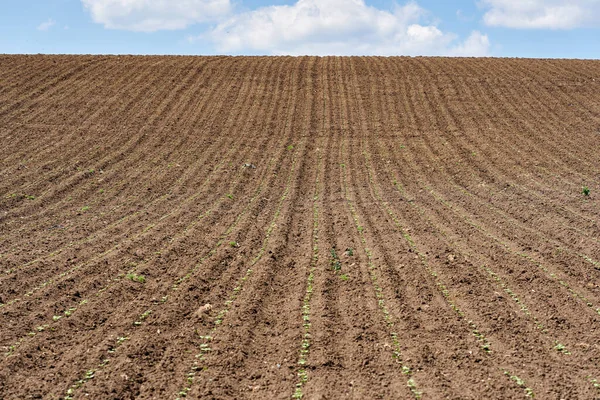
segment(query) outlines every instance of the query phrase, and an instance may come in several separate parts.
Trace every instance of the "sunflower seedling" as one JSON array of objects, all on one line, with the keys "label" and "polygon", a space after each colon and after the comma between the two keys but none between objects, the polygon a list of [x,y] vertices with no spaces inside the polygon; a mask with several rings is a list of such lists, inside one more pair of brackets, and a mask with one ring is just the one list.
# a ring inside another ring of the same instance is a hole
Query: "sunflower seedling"
[{"label": "sunflower seedling", "polygon": [[152,312],[152,310],[147,310],[147,311],[140,315],[139,320],[134,322],[135,327],[136,326],[138,326],[142,325],[142,323]]},{"label": "sunflower seedling", "polygon": [[342,266],[338,256],[334,247],[331,250],[331,254],[332,258],[331,261],[331,265],[334,271],[336,272],[340,271]]},{"label": "sunflower seedling", "polygon": [[585,186],[582,189],[582,193],[584,196],[588,196],[590,195],[590,191],[589,187]]},{"label": "sunflower seedling", "polygon": [[565,345],[557,342],[555,346],[554,345],[554,349],[564,354],[572,354],[568,350]]},{"label": "sunflower seedling", "polygon": [[146,281],[146,280],[145,276],[141,275],[137,275],[132,273],[126,275],[126,278],[132,280],[130,281],[141,283],[145,283]]}]

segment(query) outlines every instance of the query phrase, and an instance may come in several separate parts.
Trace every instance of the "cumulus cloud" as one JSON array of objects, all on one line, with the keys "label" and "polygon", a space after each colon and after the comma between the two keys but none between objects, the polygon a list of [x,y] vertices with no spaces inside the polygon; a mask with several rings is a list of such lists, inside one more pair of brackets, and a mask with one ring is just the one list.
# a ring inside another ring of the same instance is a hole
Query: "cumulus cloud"
[{"label": "cumulus cloud", "polygon": [[81,0],[84,6],[90,13],[94,21],[101,24],[110,29],[118,29],[135,31],[150,32],[161,30],[172,30],[183,29],[192,24],[202,22],[210,21],[228,14],[231,9],[230,0]]},{"label": "cumulus cloud", "polygon": [[488,55],[490,46],[490,41],[487,35],[485,35],[478,31],[474,31],[464,42],[459,44],[450,50],[449,55],[456,56],[471,56],[475,55],[480,56]]},{"label": "cumulus cloud", "polygon": [[570,29],[579,27],[600,26],[600,0],[571,0],[567,1],[561,0],[482,0],[482,4],[487,10],[484,16],[484,21],[487,25],[514,28],[543,29]]},{"label": "cumulus cloud", "polygon": [[458,41],[456,35],[440,30],[434,23],[427,23],[428,13],[414,2],[399,6],[389,11],[369,6],[362,0],[298,0],[294,5],[270,6],[234,15],[220,23],[207,33],[191,40],[211,40],[219,52],[230,53],[251,53],[299,55],[303,54],[320,55],[458,55],[481,56],[489,53],[489,38],[476,31],[463,42]]},{"label": "cumulus cloud", "polygon": [[56,22],[52,19],[51,18],[37,26],[37,30],[42,31],[47,31],[51,29],[52,27],[56,25]]}]

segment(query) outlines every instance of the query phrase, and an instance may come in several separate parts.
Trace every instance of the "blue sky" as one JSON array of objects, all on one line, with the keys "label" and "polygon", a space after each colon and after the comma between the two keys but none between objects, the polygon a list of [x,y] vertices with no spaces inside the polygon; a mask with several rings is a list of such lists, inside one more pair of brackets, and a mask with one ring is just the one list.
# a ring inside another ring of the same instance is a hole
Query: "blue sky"
[{"label": "blue sky", "polygon": [[428,0],[403,1],[378,0],[18,0],[3,0],[0,16],[0,53],[72,53],[133,54],[280,54],[400,55],[505,56],[547,58],[600,58],[600,0],[464,0],[450,1]]}]

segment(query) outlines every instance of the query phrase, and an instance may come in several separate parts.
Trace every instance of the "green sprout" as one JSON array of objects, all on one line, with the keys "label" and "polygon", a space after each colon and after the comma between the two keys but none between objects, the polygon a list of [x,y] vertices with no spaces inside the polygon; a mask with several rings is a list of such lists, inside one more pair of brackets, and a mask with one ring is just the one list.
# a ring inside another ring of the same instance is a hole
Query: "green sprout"
[{"label": "green sprout", "polygon": [[340,271],[342,266],[338,256],[334,247],[331,250],[331,257],[332,255],[331,264],[332,266],[334,271],[336,272]]},{"label": "green sprout", "polygon": [[582,189],[582,193],[584,196],[588,196],[590,195],[590,191],[589,187],[585,186]]},{"label": "green sprout", "polygon": [[145,283],[146,281],[146,280],[145,276],[141,275],[137,275],[132,273],[126,275],[126,278],[132,280],[130,281],[141,283]]},{"label": "green sprout", "polygon": [[555,346],[554,345],[554,349],[564,354],[572,354],[568,350],[565,345],[557,342]]}]

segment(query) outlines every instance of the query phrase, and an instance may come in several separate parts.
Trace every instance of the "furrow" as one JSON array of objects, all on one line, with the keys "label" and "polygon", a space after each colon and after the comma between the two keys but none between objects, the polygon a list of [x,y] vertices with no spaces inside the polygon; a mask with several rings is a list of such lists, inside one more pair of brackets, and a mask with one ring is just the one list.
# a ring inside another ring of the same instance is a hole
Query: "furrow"
[{"label": "furrow", "polygon": [[[24,123],[22,118],[17,122],[13,123],[14,127],[27,128],[28,137],[32,139],[24,143],[19,135],[13,135],[16,146],[31,144],[23,149],[10,146],[13,150],[7,159],[7,166],[14,168],[14,164],[21,162],[25,159],[32,163],[38,160],[43,161],[53,156],[58,160],[71,160],[81,154],[80,147],[86,143],[82,140],[81,136],[90,126],[83,123],[75,126],[61,125],[49,125],[41,121],[37,123]],[[130,86],[125,87],[121,93],[122,98],[128,95],[131,88],[138,89],[140,82],[152,85],[157,82],[157,75],[150,82],[148,79],[152,73],[152,68],[145,62],[140,66],[138,71],[139,79],[132,81]],[[15,177],[28,184],[22,188],[32,188],[44,181],[40,176],[39,170],[17,173]],[[48,127],[55,127],[60,129],[73,130],[74,133],[54,135],[53,140],[48,140],[41,147],[38,138],[46,138]],[[53,181],[57,180],[61,174],[43,172],[41,175],[48,180]],[[131,96],[130,103],[139,102],[144,91],[139,91],[139,98]],[[41,108],[38,113],[43,120],[49,109]],[[39,157],[28,159],[28,154],[35,154]],[[11,181],[11,186],[17,186],[19,181]],[[116,139],[123,135],[113,135]],[[74,141],[80,146],[73,146]],[[165,61],[158,61],[159,65]],[[17,141],[20,137],[21,142]]]},{"label": "furrow", "polygon": [[[200,341],[195,344],[196,359],[187,375],[187,384],[178,391],[178,397],[185,397],[190,393],[210,391],[214,393],[220,391],[238,393],[246,391],[245,386],[250,383],[248,374],[261,371],[261,376],[274,373],[265,369],[265,363],[270,366],[273,358],[283,364],[293,365],[292,355],[295,349],[286,345],[280,347],[288,356],[258,355],[271,346],[268,341],[257,339],[262,336],[263,324],[268,324],[269,333],[266,340],[272,336],[286,340],[273,332],[291,332],[287,321],[293,322],[291,316],[274,325],[270,310],[273,302],[277,303],[277,310],[299,295],[301,281],[292,279],[294,260],[305,254],[310,244],[299,243],[287,255],[288,238],[299,236],[294,232],[308,228],[305,218],[292,218],[300,213],[293,211],[300,207],[304,209],[304,194],[307,189],[299,187],[302,183],[307,184],[310,180],[303,179],[310,167],[309,156],[315,148],[310,132],[311,107],[313,94],[310,89],[314,87],[313,71],[316,66],[316,57],[308,59],[303,57],[301,66],[295,66],[299,87],[304,89],[298,94],[307,100],[303,103],[294,102],[290,122],[285,124],[290,133],[297,131],[304,132],[295,140],[302,140],[293,146],[300,154],[294,161],[287,177],[283,193],[279,200],[262,242],[262,246],[249,263],[250,272],[241,279],[248,277],[248,282],[241,282],[229,297],[224,306],[209,323],[201,323],[201,330],[208,333],[199,337]],[[234,371],[228,372],[221,370],[241,356],[237,351],[255,355],[247,357]],[[224,374],[230,378],[222,381],[218,387],[213,387],[211,376],[220,376]],[[269,246],[269,242],[276,228],[282,238]],[[255,336],[257,342],[262,342],[258,349],[248,341],[248,335]],[[276,381],[285,384],[286,377],[272,377]],[[240,343],[235,349],[227,349],[230,343]],[[213,354],[223,354],[215,364]],[[270,246],[269,259],[262,259]],[[297,114],[300,114],[300,124],[295,123]],[[275,384],[270,390],[281,391]],[[284,365],[280,373],[290,370]],[[283,271],[277,265],[288,266]],[[254,315],[249,320],[244,315]],[[232,322],[224,324],[226,318]],[[272,282],[268,287],[264,282]],[[309,65],[303,68],[304,61]],[[299,109],[304,104],[305,109]],[[275,376],[280,371],[274,371]],[[276,223],[279,218],[282,222]]]},{"label": "furrow", "polygon": [[[39,285],[35,286],[34,289],[27,292],[26,296],[31,297],[34,293],[43,288],[54,285],[57,281],[61,280],[67,276],[71,276],[76,271],[80,270],[84,267],[91,266],[109,254],[115,253],[119,250],[125,250],[134,243],[148,237],[149,233],[159,230],[161,225],[167,222],[169,218],[176,217],[181,218],[180,214],[186,207],[194,204],[199,196],[205,192],[200,190],[182,202],[179,207],[171,210],[149,225],[145,224],[140,227],[140,231],[133,236],[128,238],[129,245],[119,242],[115,245],[95,256],[92,259],[79,264],[68,270],[63,272]],[[241,165],[234,169],[237,171],[237,178],[241,175],[244,169]],[[12,300],[6,303],[5,307],[24,299],[19,299],[16,301]],[[202,189],[207,186],[208,178],[201,186]],[[229,151],[235,155],[235,148],[233,148]],[[171,238],[169,242],[173,242],[174,238]],[[231,183],[230,188],[235,187]],[[245,96],[241,97],[247,101]],[[229,121],[234,121],[230,117]],[[219,171],[216,167],[215,172]]]},{"label": "furrow", "polygon": [[[407,178],[404,179],[408,179],[412,180],[415,179],[413,174],[412,173],[411,175],[409,171],[405,171],[409,174]],[[417,165],[412,161],[408,160],[406,165]],[[415,204],[419,204],[420,203],[415,203],[414,200],[410,200],[408,202],[414,206]],[[421,214],[426,215],[429,211],[423,210],[422,209]],[[456,229],[454,223],[453,225],[448,225]],[[392,112],[393,116],[397,114],[397,112]],[[384,179],[387,181],[388,179],[390,180],[392,179],[391,177],[387,179]],[[396,179],[394,179],[394,182],[396,182]],[[410,199],[410,197],[406,198]]]},{"label": "furrow", "polygon": [[46,75],[42,75],[38,80],[28,81],[32,83],[29,87],[32,91],[22,90],[25,88],[19,87],[19,91],[22,95],[13,100],[10,104],[5,104],[4,107],[0,107],[0,119],[6,119],[14,110],[22,109],[29,103],[34,102],[43,98],[58,88],[72,77],[83,71],[88,67],[98,63],[104,59],[104,57],[97,56],[92,58],[86,57],[82,58],[86,61],[82,63],[80,58],[70,58],[66,64],[61,64],[55,76],[51,79]]},{"label": "furrow", "polygon": [[403,382],[396,379],[398,368],[385,345],[389,338],[383,319],[379,316],[377,300],[373,291],[368,272],[360,267],[367,263],[355,234],[354,223],[348,212],[341,206],[345,201],[343,190],[340,153],[344,128],[344,86],[341,73],[342,58],[329,57],[325,59],[327,81],[323,84],[326,90],[324,102],[324,130],[330,138],[325,152],[322,203],[322,231],[318,239],[323,242],[322,265],[325,270],[315,275],[315,289],[311,325],[312,333],[311,355],[306,367],[310,372],[310,378],[303,388],[304,396],[310,398],[317,396],[330,397],[344,396],[360,398],[373,397],[374,392],[392,396],[400,391],[410,398],[410,392],[406,390]]},{"label": "furrow", "polygon": [[[198,162],[193,164],[179,175],[178,179],[173,183],[168,183],[171,186],[170,191],[172,191],[178,187],[187,180],[190,179],[190,175],[198,169],[199,165],[205,165]],[[121,195],[122,190],[127,190],[126,186],[122,188],[120,187],[121,183],[112,184],[110,178],[106,178],[102,177],[103,185],[113,188],[109,191],[115,195]],[[163,195],[163,196],[153,199],[146,203],[143,208],[137,210],[134,214],[139,214],[155,205],[160,205],[167,195]],[[167,167],[163,169],[163,173],[156,176],[152,183],[152,186],[157,187],[162,186],[160,181],[164,175],[165,178],[174,174],[170,171],[174,168]],[[202,154],[207,156],[203,160],[204,162],[208,157],[212,157],[222,144],[215,140]],[[99,232],[106,230],[106,228],[120,225],[118,212],[115,216],[115,221],[103,229]],[[110,202],[111,198],[106,193],[101,196],[96,196],[100,202]],[[94,209],[94,214],[101,214],[105,208],[99,207],[99,209],[93,208],[94,204],[93,203],[89,206]],[[131,215],[120,216],[123,221],[131,218]],[[145,199],[136,197],[134,201],[142,201]],[[81,240],[86,242],[90,242],[89,237]],[[224,101],[226,97],[221,97],[218,101]],[[231,141],[232,139],[228,137],[223,137],[223,140],[227,139]],[[95,182],[91,184],[96,186],[96,191],[98,185]],[[224,103],[217,103],[221,108]],[[217,92],[218,91],[212,91],[211,95]],[[189,137],[189,135],[181,135],[184,137]],[[126,177],[120,182],[125,182]],[[189,132],[189,127],[185,132]],[[68,246],[73,246],[71,242]],[[207,105],[204,102],[202,106]],[[211,113],[207,113],[207,115],[211,115]],[[190,150],[194,150],[193,146]],[[89,231],[85,233],[89,235]],[[142,180],[142,177],[137,178]],[[207,96],[209,99],[211,96]],[[74,229],[75,227],[70,228]]]},{"label": "furrow", "polygon": [[[423,394],[413,376],[413,370],[403,354],[403,348],[407,345],[401,341],[405,336],[403,332],[398,333],[398,317],[391,314],[386,301],[386,296],[380,282],[379,267],[375,264],[373,251],[368,246],[364,227],[361,223],[357,209],[359,201],[355,193],[352,197],[348,189],[348,168],[355,174],[359,166],[354,163],[347,165],[343,162],[342,169],[342,183],[344,196],[348,210],[354,223],[354,227],[361,243],[362,250],[366,256],[367,266],[373,289],[379,308],[380,313],[384,320],[391,343],[390,348],[393,357],[399,366],[400,371],[405,377],[407,387],[416,399],[421,398]],[[348,133],[353,131],[348,122],[355,117],[351,114],[352,105],[360,107],[356,97],[356,93],[349,92],[345,97],[348,101],[346,103],[345,117]],[[356,89],[356,71],[354,65],[356,61],[352,60],[343,68],[351,78],[348,86]],[[341,149],[341,159],[345,160],[349,151],[356,151],[348,145],[344,146],[347,141],[357,141],[353,136],[347,135]],[[352,187],[356,189],[360,183],[353,174]]]},{"label": "furrow", "polygon": [[[211,257],[215,254],[214,249],[208,253],[207,256],[195,265],[184,275],[180,275],[180,277],[174,281],[175,285],[167,286],[164,283],[160,285],[165,289],[160,289],[160,291],[167,290],[167,292],[178,293],[177,287],[184,283],[189,284],[190,279],[195,277],[197,270],[208,257]],[[280,169],[281,165],[281,160],[272,159],[269,165],[272,165],[269,172],[264,175],[263,179],[269,177],[277,177],[273,173]],[[250,202],[245,208],[242,214],[248,211],[248,207],[255,202],[262,189],[273,186],[271,181],[271,184],[263,182],[258,188]],[[231,227],[226,231],[224,235],[228,235],[232,232],[234,225],[240,222],[241,215],[238,216]],[[285,146],[281,146],[282,150],[278,154],[280,155],[274,156],[280,158],[290,151],[285,151]],[[216,247],[221,247],[226,241],[223,236],[219,240]],[[172,304],[172,301],[168,303],[165,303],[160,302],[155,304],[153,308],[160,304],[162,309],[167,304]],[[266,136],[271,140],[276,139],[280,141],[280,142],[286,138],[276,138],[272,136]],[[140,331],[141,324],[136,324],[133,326],[137,326],[136,331]],[[142,307],[141,303],[137,301],[139,303],[137,307]],[[149,314],[144,313],[144,318]],[[141,323],[143,319],[136,321]],[[186,290],[182,293],[188,293]],[[131,311],[127,312],[131,315]],[[167,296],[166,299],[170,299]],[[119,337],[125,337],[124,335]]]}]

